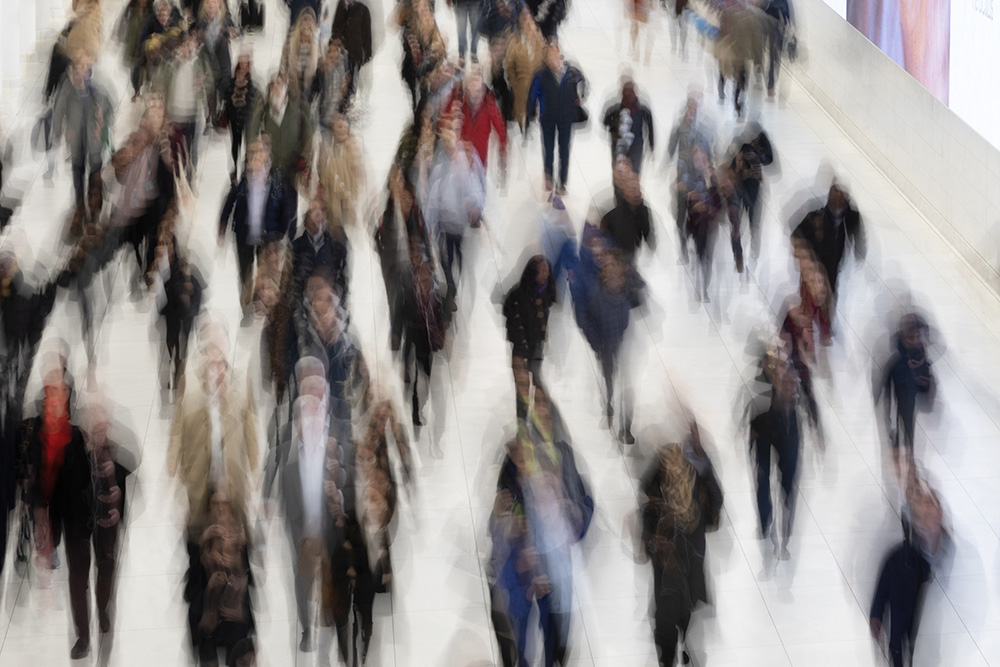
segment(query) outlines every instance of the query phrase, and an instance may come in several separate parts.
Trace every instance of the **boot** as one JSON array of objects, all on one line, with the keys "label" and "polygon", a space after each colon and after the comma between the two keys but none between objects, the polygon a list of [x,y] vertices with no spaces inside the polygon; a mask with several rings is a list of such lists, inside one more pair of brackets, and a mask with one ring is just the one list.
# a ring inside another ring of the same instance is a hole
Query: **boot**
[{"label": "boot", "polygon": [[80,637],[76,642],[71,650],[71,660],[80,660],[88,656],[90,651],[89,639]]}]

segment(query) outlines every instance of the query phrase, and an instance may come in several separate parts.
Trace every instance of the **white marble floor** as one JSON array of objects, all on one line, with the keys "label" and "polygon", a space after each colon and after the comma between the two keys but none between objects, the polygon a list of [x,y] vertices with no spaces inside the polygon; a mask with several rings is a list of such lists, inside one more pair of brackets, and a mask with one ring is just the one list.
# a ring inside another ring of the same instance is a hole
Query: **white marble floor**
[{"label": "white marble floor", "polygon": [[[769,174],[762,259],[745,286],[732,271],[728,244],[717,243],[715,295],[708,307],[693,302],[691,269],[677,265],[667,172],[660,169],[666,137],[690,85],[713,87],[711,65],[693,54],[687,63],[671,53],[666,19],[657,12],[648,29],[654,41],[648,63],[631,63],[621,3],[610,0],[575,0],[561,39],[568,57],[579,63],[591,82],[590,115],[595,118],[625,67],[631,68],[656,116],[659,144],[644,177],[647,196],[657,215],[658,249],[639,260],[654,303],[631,327],[637,435],[658,426],[676,432],[679,400],[691,407],[708,433],[726,495],[723,526],[710,537],[709,565],[715,605],[696,614],[689,640],[697,665],[879,665],[867,628],[867,609],[880,559],[901,533],[870,398],[871,352],[880,346],[888,310],[909,294],[933,315],[946,351],[935,367],[940,386],[937,414],[919,421],[918,456],[943,494],[956,546],[951,568],[931,584],[917,648],[917,665],[1000,665],[1000,596],[997,562],[1000,555],[1000,473],[998,300],[803,91],[785,75],[778,102],[767,103],[755,87],[749,107],[773,138],[781,171]],[[394,550],[397,571],[393,594],[380,596],[370,665],[458,667],[496,663],[483,569],[488,545],[486,527],[502,441],[513,425],[513,390],[500,318],[490,298],[497,281],[512,272],[524,246],[536,242],[542,167],[537,133],[523,147],[514,140],[509,186],[489,196],[488,228],[472,236],[460,318],[449,360],[436,366],[439,400],[416,448],[420,459],[414,495],[403,502]],[[870,251],[865,264],[847,267],[836,321],[837,337],[816,383],[828,440],[823,454],[807,439],[801,463],[799,511],[789,561],[776,563],[758,539],[747,447],[735,416],[747,376],[744,346],[751,328],[770,322],[777,305],[794,290],[787,237],[788,211],[803,193],[823,196],[832,172],[848,184],[869,230]],[[189,663],[182,591],[184,503],[164,464],[171,409],[161,404],[156,372],[162,353],[149,304],[129,301],[122,273],[113,268],[114,299],[100,332],[98,376],[139,435],[142,458],[131,490],[131,519],[120,563],[119,607],[113,641],[101,647],[113,665],[176,665]],[[596,364],[566,309],[555,312],[546,374],[592,484],[597,505],[594,527],[577,553],[571,663],[577,667],[655,665],[648,613],[649,567],[635,564],[623,533],[625,517],[635,508],[635,477],[642,454],[620,450],[601,422],[601,385]],[[9,566],[0,580],[0,665],[67,665],[72,642],[65,566],[47,591]],[[234,253],[215,249],[215,224],[227,180],[228,139],[212,136],[204,146],[188,246],[210,282],[208,309],[231,325],[236,363],[253,369],[259,329],[239,328]],[[14,172],[28,194],[7,241],[17,245],[24,265],[52,266],[58,251],[57,237],[72,199],[68,165],[61,164],[54,184],[43,183],[40,159],[21,151]],[[275,522],[255,604],[262,665],[312,665],[316,655],[298,654],[290,558]],[[389,29],[373,66],[369,114],[361,126],[373,199],[378,196],[409,106],[398,72],[399,38]],[[366,353],[386,383],[396,378],[388,350],[387,307],[368,233],[352,231],[352,323]],[[568,205],[577,225],[611,186],[606,135],[593,127],[575,138]],[[35,117],[48,44],[40,61],[26,63],[23,78],[5,91],[3,110],[8,138],[22,142]],[[268,0],[268,31],[253,40],[259,81],[277,62],[286,25],[274,0]],[[74,305],[61,296],[45,338],[62,337],[71,344],[78,378],[85,364]],[[99,66],[114,79],[122,100],[116,126],[120,144],[139,116],[126,93],[127,80],[112,45]],[[718,106],[720,140],[725,144],[740,127]],[[438,2],[438,23],[453,36],[455,23],[444,2]],[[109,27],[122,0],[107,1]]]}]

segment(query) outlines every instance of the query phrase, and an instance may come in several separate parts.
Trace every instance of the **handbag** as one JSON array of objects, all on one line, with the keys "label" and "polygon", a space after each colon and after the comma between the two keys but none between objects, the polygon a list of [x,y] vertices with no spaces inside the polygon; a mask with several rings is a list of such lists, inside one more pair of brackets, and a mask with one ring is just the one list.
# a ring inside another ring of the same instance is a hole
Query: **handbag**
[{"label": "handbag", "polygon": [[580,125],[586,124],[589,120],[589,115],[586,109],[583,104],[578,102],[577,111],[577,116],[574,122],[575,124]]}]

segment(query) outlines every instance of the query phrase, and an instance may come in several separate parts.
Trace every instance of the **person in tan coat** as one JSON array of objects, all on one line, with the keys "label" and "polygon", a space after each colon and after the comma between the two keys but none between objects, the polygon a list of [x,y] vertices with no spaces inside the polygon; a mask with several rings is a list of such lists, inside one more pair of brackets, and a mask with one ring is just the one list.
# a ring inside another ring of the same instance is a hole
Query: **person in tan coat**
[{"label": "person in tan coat", "polygon": [[253,398],[247,381],[234,375],[226,357],[228,338],[219,324],[210,322],[203,326],[201,332],[203,359],[198,372],[198,382],[192,382],[178,397],[168,452],[168,471],[179,477],[186,490],[189,502],[188,536],[192,542],[197,542],[207,525],[210,514],[210,498],[223,483],[227,483],[233,513],[247,527],[247,500],[254,487],[259,459],[258,427]]},{"label": "person in tan coat", "polygon": [[750,72],[749,62],[759,71],[763,67],[764,36],[770,32],[770,22],[774,20],[754,6],[745,3],[741,0],[729,0],[723,5],[720,24],[720,34],[715,43],[715,55],[718,61],[720,74],[718,87],[720,103],[725,100],[725,81],[731,78],[734,82],[734,104],[737,116],[742,117],[744,102],[743,95],[747,85]]},{"label": "person in tan coat", "polygon": [[361,146],[353,134],[348,119],[339,115],[334,121],[332,127],[332,141],[327,140],[322,155],[322,165],[320,173],[320,181],[329,207],[328,216],[329,231],[337,238],[340,228],[353,225],[357,218],[356,203],[364,201],[365,181],[365,166]]},{"label": "person in tan coat", "polygon": [[544,60],[546,44],[539,28],[528,10],[523,10],[520,17],[518,32],[511,38],[506,52],[505,63],[507,78],[513,97],[513,117],[525,133],[527,126],[527,103],[532,82],[534,77]]}]

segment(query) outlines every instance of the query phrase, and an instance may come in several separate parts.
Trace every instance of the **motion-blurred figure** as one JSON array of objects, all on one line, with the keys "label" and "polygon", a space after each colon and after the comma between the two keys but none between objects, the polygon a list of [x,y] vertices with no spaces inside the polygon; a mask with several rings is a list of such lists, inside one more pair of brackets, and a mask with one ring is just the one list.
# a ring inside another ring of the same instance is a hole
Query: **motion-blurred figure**
[{"label": "motion-blurred figure", "polygon": [[701,603],[709,603],[705,572],[706,544],[705,531],[714,531],[718,526],[723,500],[723,495],[710,459],[700,443],[697,426],[693,423],[691,436],[684,445],[673,443],[661,449],[655,463],[642,481],[642,543],[653,568],[654,639],[658,649],[660,665],[667,667],[675,666],[679,638],[681,642],[682,664],[689,663],[686,638],[692,611]]},{"label": "motion-blurred figure", "polygon": [[677,224],[681,263],[687,263],[688,259],[687,227],[688,193],[692,183],[696,181],[695,148],[700,149],[705,155],[711,155],[713,139],[712,132],[706,120],[705,113],[701,111],[702,97],[699,93],[691,93],[688,97],[682,114],[670,135],[667,148],[667,158],[673,158],[676,154],[677,164],[675,186],[675,220]]},{"label": "motion-blurred figure", "polygon": [[929,325],[919,313],[909,313],[900,318],[898,331],[892,336],[892,355],[876,377],[875,394],[876,407],[882,403],[897,479],[903,479],[903,466],[912,464],[914,452],[914,441],[916,414],[921,407],[928,409],[933,405],[937,384],[931,370],[931,363],[928,357]]},{"label": "motion-blurred figure", "polygon": [[653,117],[647,105],[638,97],[635,84],[631,79],[627,78],[622,85],[621,100],[611,103],[604,114],[602,123],[611,135],[611,143],[612,163],[623,157],[628,159],[634,172],[641,173],[647,144],[651,154],[655,147]]},{"label": "motion-blurred figure", "polygon": [[[763,368],[763,379],[769,389],[766,408],[750,416],[750,448],[756,460],[756,500],[762,538],[770,536],[775,548],[775,555],[784,560],[789,558],[788,543],[793,523],[795,502],[795,486],[800,448],[800,433],[797,410],[798,392],[798,377],[783,345],[778,344],[768,349],[761,360]],[[776,455],[784,511],[780,533],[774,526],[771,486],[771,455]]]},{"label": "motion-blurred figure", "polygon": [[542,254],[531,258],[525,266],[519,281],[510,291],[504,300],[503,313],[506,323],[507,340],[512,344],[512,364],[516,393],[516,413],[519,420],[527,417],[532,385],[541,386],[541,367],[544,355],[550,309],[556,300],[556,281],[548,261]]},{"label": "motion-blurred figure", "polygon": [[[926,584],[931,578],[934,567],[944,554],[948,537],[942,523],[943,513],[937,493],[921,482],[911,492],[909,520],[904,526],[904,539],[888,553],[881,567],[869,614],[872,635],[881,646],[887,637],[888,658],[893,667],[901,667],[913,663],[914,653]],[[889,615],[888,621],[884,623],[887,610]]]},{"label": "motion-blurred figure", "polygon": [[[566,64],[558,42],[553,40],[548,44],[545,54],[545,62],[535,75],[530,90],[527,107],[527,117],[529,121],[537,115],[541,127],[543,148],[543,162],[546,192],[552,192],[554,186],[558,195],[565,195],[568,178],[571,141],[575,125],[581,121],[583,112],[583,101],[586,97],[587,83],[578,67]],[[554,181],[554,164],[557,133],[558,137],[559,167],[558,181]]]}]

